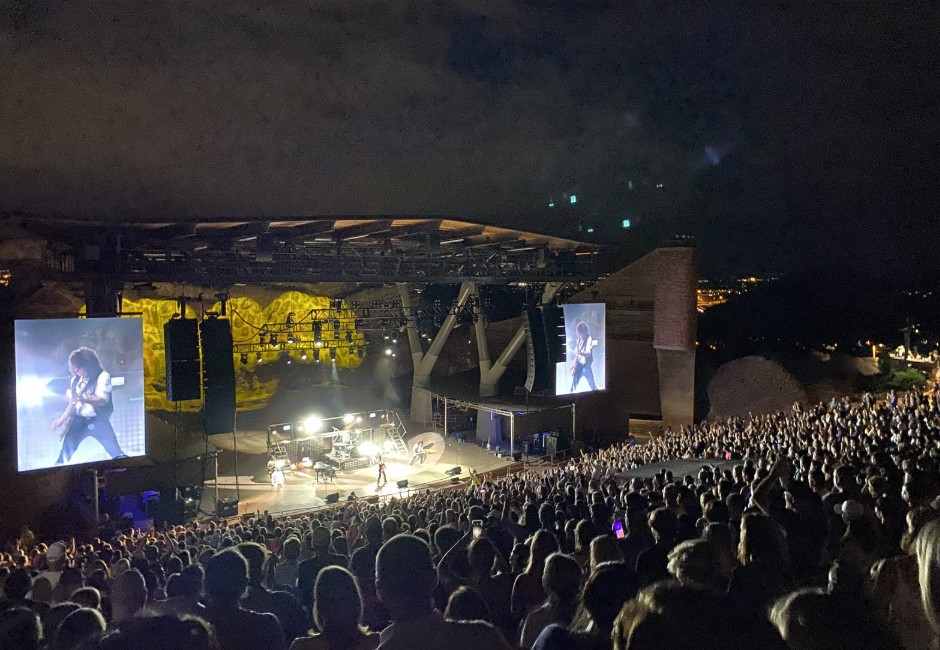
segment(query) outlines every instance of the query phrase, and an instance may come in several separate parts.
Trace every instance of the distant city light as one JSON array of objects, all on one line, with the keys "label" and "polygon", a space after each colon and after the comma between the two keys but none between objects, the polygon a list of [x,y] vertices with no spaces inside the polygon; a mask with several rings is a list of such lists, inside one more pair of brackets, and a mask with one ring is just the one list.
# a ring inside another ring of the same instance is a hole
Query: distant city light
[{"label": "distant city light", "polygon": [[553,208],[555,207],[555,203],[554,201],[550,201],[548,204],[548,208]]},{"label": "distant city light", "polygon": [[593,234],[594,232],[594,228],[592,227],[590,227],[585,231],[589,234]]},{"label": "distant city light", "polygon": [[629,229],[631,226],[631,220],[629,219],[623,219],[621,224],[623,229]]},{"label": "distant city light", "polygon": [[570,197],[570,203],[572,204],[576,204],[577,202],[577,196],[573,194]]},{"label": "distant city light", "polygon": [[662,183],[657,183],[656,186],[657,189],[662,189],[664,186],[664,184]]}]

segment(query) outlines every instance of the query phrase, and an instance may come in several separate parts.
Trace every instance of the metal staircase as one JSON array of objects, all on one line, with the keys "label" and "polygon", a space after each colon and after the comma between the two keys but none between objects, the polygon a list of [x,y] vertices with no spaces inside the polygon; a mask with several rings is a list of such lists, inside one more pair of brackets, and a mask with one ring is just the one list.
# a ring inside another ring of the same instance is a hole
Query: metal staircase
[{"label": "metal staircase", "polygon": [[271,454],[275,462],[281,465],[285,472],[292,472],[292,463],[286,447],[283,443],[278,442],[271,446]]},{"label": "metal staircase", "polygon": [[384,439],[374,441],[384,449],[388,451],[389,447],[387,443],[391,443],[392,449],[397,455],[407,456],[408,449],[402,435],[403,427],[399,424],[397,425],[389,423],[376,428],[375,431],[384,433]]}]

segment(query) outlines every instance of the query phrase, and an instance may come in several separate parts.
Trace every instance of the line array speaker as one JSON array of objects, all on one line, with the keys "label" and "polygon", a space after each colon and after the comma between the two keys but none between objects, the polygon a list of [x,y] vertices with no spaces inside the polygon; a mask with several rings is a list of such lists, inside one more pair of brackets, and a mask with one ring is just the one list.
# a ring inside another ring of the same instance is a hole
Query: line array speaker
[{"label": "line array speaker", "polygon": [[164,337],[166,380],[166,393],[167,399],[174,402],[201,398],[198,324],[195,319],[172,319],[164,324]]},{"label": "line array speaker", "polygon": [[203,357],[204,422],[206,435],[234,432],[235,427],[236,396],[233,351],[233,343],[230,320],[221,318],[209,318],[201,322],[199,330]]}]

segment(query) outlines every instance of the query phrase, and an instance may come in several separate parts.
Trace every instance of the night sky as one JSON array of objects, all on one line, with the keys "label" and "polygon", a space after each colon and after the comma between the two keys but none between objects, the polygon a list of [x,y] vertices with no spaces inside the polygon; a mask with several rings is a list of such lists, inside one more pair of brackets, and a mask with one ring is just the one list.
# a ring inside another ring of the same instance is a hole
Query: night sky
[{"label": "night sky", "polygon": [[443,0],[226,2],[0,0],[0,209],[131,219],[190,215],[243,217],[284,215],[441,214],[568,235],[578,222],[594,228],[595,241],[619,241],[631,255],[679,232],[698,237],[704,273],[786,273],[829,263],[914,272],[938,270],[937,158],[940,153],[940,47],[935,3],[831,2],[585,2]]}]

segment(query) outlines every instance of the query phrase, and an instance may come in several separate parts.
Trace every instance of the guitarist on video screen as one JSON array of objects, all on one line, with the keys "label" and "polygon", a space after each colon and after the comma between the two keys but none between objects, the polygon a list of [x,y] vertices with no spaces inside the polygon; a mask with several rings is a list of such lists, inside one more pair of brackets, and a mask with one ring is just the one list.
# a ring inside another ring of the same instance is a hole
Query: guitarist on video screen
[{"label": "guitarist on video screen", "polygon": [[102,368],[98,355],[93,349],[82,347],[73,351],[68,358],[72,376],[70,387],[67,391],[68,406],[61,416],[52,423],[51,429],[62,429],[60,436],[62,447],[56,465],[67,464],[84,439],[91,436],[100,443],[111,458],[125,457],[109,419],[113,411],[111,375]]},{"label": "guitarist on video screen", "polygon": [[593,355],[593,348],[599,343],[590,336],[587,324],[581,320],[576,327],[577,339],[575,347],[575,354],[570,369],[572,380],[570,392],[575,392],[582,377],[586,379],[591,391],[597,391],[592,369]]}]

